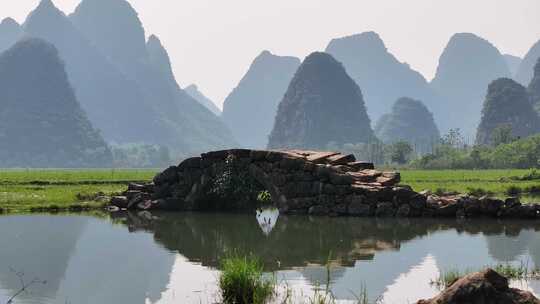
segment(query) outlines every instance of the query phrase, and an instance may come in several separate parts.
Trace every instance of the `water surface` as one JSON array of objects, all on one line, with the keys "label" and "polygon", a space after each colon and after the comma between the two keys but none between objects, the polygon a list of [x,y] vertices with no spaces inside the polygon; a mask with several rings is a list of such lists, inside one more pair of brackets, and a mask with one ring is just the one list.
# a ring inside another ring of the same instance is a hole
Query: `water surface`
[{"label": "water surface", "polygon": [[[16,303],[63,304],[68,303],[109,303],[122,304],[153,303],[214,303],[218,297],[216,285],[220,258],[232,251],[255,254],[263,260],[268,271],[274,273],[280,283],[286,283],[299,294],[309,295],[316,287],[328,284],[336,297],[342,300],[352,300],[366,287],[371,299],[380,298],[386,303],[408,303],[437,294],[437,289],[429,284],[442,271],[455,268],[466,269],[501,263],[526,263],[531,267],[540,266],[540,237],[537,233],[540,227],[533,221],[523,221],[412,219],[321,218],[281,216],[271,213],[264,213],[264,220],[253,215],[168,213],[140,212],[103,217],[56,215],[0,216],[0,304],[21,287],[18,278],[10,269],[23,272],[27,282],[37,276],[48,283],[31,286],[30,291],[17,298]],[[540,284],[532,282],[519,286],[540,293]],[[326,265],[330,265],[329,278]]]}]

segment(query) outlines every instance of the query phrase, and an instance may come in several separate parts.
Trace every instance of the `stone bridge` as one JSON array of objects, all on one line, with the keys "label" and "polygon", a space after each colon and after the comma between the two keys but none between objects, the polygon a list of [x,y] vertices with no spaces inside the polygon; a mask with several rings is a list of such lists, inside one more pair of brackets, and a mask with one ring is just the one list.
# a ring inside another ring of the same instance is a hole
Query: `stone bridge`
[{"label": "stone bridge", "polygon": [[372,163],[356,161],[354,155],[347,155],[336,152],[321,152],[296,150],[284,151],[270,151],[238,149],[205,153],[200,156],[187,159],[178,165],[170,167],[155,177],[151,184],[131,184],[123,196],[113,197],[111,205],[123,209],[133,209],[146,210],[152,209],[194,211],[244,211],[256,209],[263,193],[263,200],[270,200],[282,213],[289,214],[372,216],[385,217],[389,216],[412,217],[422,216],[461,217],[485,216],[492,217],[540,218],[540,205],[522,205],[517,198],[511,198],[504,201],[487,197],[477,198],[468,195],[448,194],[441,196],[434,195],[428,192],[417,193],[407,186],[399,185],[400,173],[375,171]]}]

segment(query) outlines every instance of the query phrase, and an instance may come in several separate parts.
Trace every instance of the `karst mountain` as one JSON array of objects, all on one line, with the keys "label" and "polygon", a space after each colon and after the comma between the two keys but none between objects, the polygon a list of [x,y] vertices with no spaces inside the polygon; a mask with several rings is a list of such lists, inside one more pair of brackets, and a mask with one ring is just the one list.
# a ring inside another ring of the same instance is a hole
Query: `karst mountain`
[{"label": "karst mountain", "polygon": [[14,19],[10,18],[5,18],[0,24],[0,53],[6,50],[12,46],[20,39],[23,37],[23,31],[21,26]]},{"label": "karst mountain", "polygon": [[516,56],[509,54],[504,54],[503,56],[506,62],[510,72],[512,76],[516,75],[516,74],[518,71],[520,66],[523,59],[517,56]]},{"label": "karst mountain", "polygon": [[377,120],[384,114],[390,111],[395,100],[401,97],[406,96],[426,101],[427,104],[436,103],[436,98],[431,90],[427,81],[420,73],[410,68],[408,64],[400,62],[394,55],[389,52],[383,41],[376,32],[367,32],[359,34],[332,40],[325,50],[343,64],[347,72],[356,82],[362,90],[369,115],[372,119]]},{"label": "karst mountain", "polygon": [[525,86],[529,84],[533,77],[534,73],[534,68],[537,62],[540,58],[540,40],[534,44],[527,53],[524,57],[515,76],[515,80]]},{"label": "karst mountain", "polygon": [[282,99],[289,84],[301,62],[298,58],[292,57],[274,55],[268,51],[263,51],[252,63],[249,69],[238,84],[224,101],[222,117],[242,146],[252,148],[262,148],[266,146],[268,142],[268,137],[272,129],[275,117],[279,103]]},{"label": "karst mountain", "polygon": [[414,149],[419,154],[431,153],[434,146],[438,143],[440,136],[438,128],[434,120],[433,115],[424,104],[420,101],[404,97],[397,100],[392,108],[392,112],[382,117],[377,124],[376,129],[376,134],[379,139],[388,144],[404,141],[409,143]]},{"label": "karst mountain", "polygon": [[198,86],[194,84],[192,84],[188,86],[183,89],[193,98],[217,116],[220,116],[222,112],[221,111],[216,105],[214,102],[201,92]]},{"label": "karst mountain", "polygon": [[156,36],[151,36],[146,42],[144,29],[137,13],[126,0],[83,0],[70,18],[79,30],[121,71],[141,88],[144,99],[158,115],[162,124],[167,127],[167,131],[157,135],[162,137],[164,141],[182,152],[199,152],[205,150],[224,148],[235,144],[231,133],[221,120],[181,89],[177,83],[172,70],[169,56],[161,42]]},{"label": "karst mountain", "polygon": [[534,74],[532,79],[528,87],[528,91],[530,95],[531,100],[530,98],[532,104],[536,111],[540,114],[540,58],[539,58],[535,66],[534,70]]},{"label": "karst mountain", "polygon": [[515,138],[523,138],[540,132],[540,118],[531,105],[529,96],[525,87],[511,79],[506,78],[502,78],[494,81],[489,85],[482,112],[482,119],[477,131],[476,144],[494,144],[495,140],[496,132],[500,132],[502,128],[506,128],[511,131],[511,136]]},{"label": "karst mountain", "polygon": [[68,80],[68,76],[57,50],[53,45],[40,39],[33,38],[22,40],[0,55],[0,92],[2,103],[0,110],[0,167],[99,167],[110,166],[112,162],[112,154],[98,131],[93,127],[77,100],[73,89]]},{"label": "karst mountain", "polygon": [[361,90],[354,80],[348,75],[343,65],[327,53],[316,52],[308,56],[299,68],[291,82],[280,104],[268,144],[269,148],[294,148],[325,149],[329,144],[342,145],[349,143],[365,143],[374,139],[374,135],[365,105]]},{"label": "karst mountain", "polygon": [[435,77],[431,82],[431,86],[441,98],[441,102],[433,109],[437,123],[443,133],[453,128],[459,128],[469,141],[475,133],[479,122],[482,105],[487,87],[492,81],[502,77],[510,77],[510,71],[504,58],[496,47],[486,40],[470,33],[460,33],[452,36],[439,60],[439,63]]},{"label": "karst mountain", "polygon": [[72,23],[64,13],[54,6],[50,0],[42,0],[36,9],[30,13],[23,26],[26,35],[41,38],[55,45],[59,52],[60,57],[64,61],[69,78],[75,90],[78,99],[84,109],[95,126],[100,129],[107,140],[119,142],[128,142],[151,141],[161,130],[156,122],[156,118],[150,107],[145,104],[141,92],[135,83],[127,79],[125,75],[115,68],[107,59]]}]

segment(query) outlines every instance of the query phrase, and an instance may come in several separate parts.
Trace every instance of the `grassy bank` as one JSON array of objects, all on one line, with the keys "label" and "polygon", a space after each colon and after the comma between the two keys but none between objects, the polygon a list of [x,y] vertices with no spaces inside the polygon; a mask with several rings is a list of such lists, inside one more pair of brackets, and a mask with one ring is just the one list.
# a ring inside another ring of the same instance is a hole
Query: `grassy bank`
[{"label": "grassy bank", "polygon": [[525,195],[524,201],[540,201],[540,198],[535,199],[527,195],[540,194],[533,192],[540,191],[540,180],[519,180],[519,178],[528,174],[530,170],[401,170],[402,184],[410,185],[415,191],[429,190],[434,191],[453,191],[461,193],[488,194],[502,197],[516,194],[518,192]]},{"label": "grassy bank", "polygon": [[150,181],[155,174],[157,170],[116,170],[106,169],[100,170],[0,170],[0,207],[5,212],[51,211],[82,210],[101,208],[106,197],[125,190],[128,182]]}]

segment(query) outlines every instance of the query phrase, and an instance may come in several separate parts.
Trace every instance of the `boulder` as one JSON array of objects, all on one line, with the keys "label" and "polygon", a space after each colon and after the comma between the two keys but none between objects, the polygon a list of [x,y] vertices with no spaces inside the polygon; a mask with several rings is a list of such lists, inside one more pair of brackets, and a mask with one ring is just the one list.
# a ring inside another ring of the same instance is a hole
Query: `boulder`
[{"label": "boulder", "polygon": [[535,297],[532,293],[512,288],[509,288],[507,279],[490,268],[484,271],[470,274],[458,280],[437,296],[431,299],[418,301],[417,304],[458,304],[462,303],[471,304],[540,304],[540,300]]}]

